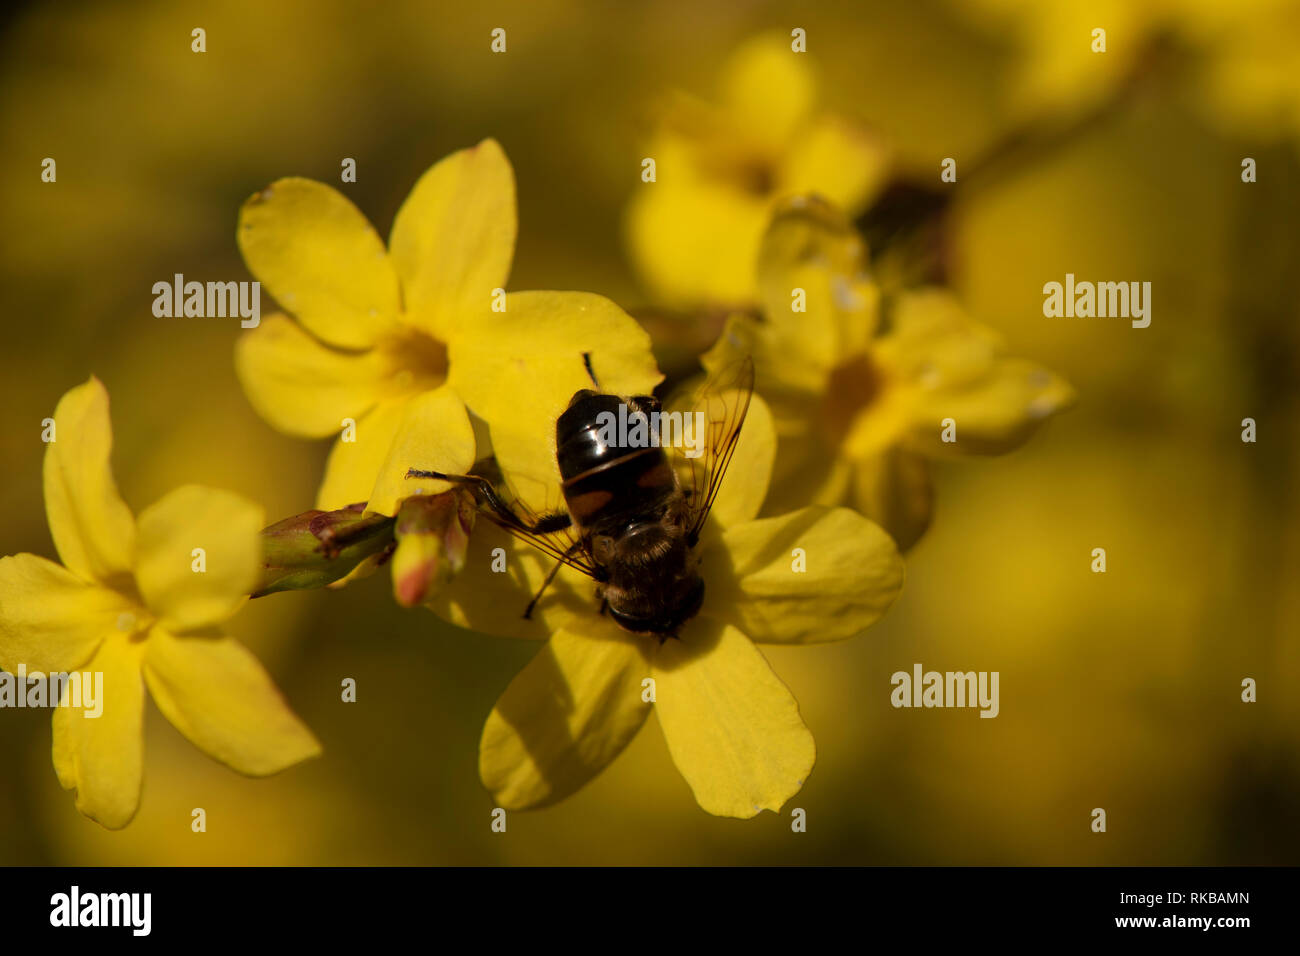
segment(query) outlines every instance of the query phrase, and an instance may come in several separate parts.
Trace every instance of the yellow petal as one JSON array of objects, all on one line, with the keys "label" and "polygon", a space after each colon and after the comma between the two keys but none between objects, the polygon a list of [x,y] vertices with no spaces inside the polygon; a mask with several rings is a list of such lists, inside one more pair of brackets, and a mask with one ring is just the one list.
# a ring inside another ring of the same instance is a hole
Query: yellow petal
[{"label": "yellow petal", "polygon": [[512,810],[545,806],[574,793],[609,764],[636,734],[649,712],[650,704],[642,700],[643,682],[652,672],[645,654],[648,640],[627,634],[606,618],[590,614],[557,631],[511,683],[488,718],[480,744],[480,775],[499,805]]},{"label": "yellow petal", "polygon": [[891,306],[891,329],[875,343],[873,358],[882,364],[895,382],[934,392],[976,384],[983,378],[1003,351],[1002,339],[994,330],[972,320],[959,300],[950,292],[937,288],[922,288],[897,295]]},{"label": "yellow petal", "polygon": [[367,501],[383,468],[401,424],[406,404],[406,399],[395,399],[380,403],[356,421],[353,429],[337,438],[327,460],[325,475],[317,497],[317,508],[328,511]]},{"label": "yellow petal", "polygon": [[487,423],[498,462],[512,487],[534,510],[542,511],[560,504],[558,466],[555,459],[555,422],[577,390],[593,387],[584,365],[583,354],[588,353],[602,391],[625,395],[648,395],[661,378],[653,358],[647,333],[615,304],[600,296],[574,292],[520,292],[507,296],[507,311],[495,314],[471,333],[451,339],[450,348],[450,382],[473,411]]},{"label": "yellow petal", "polygon": [[253,776],[266,776],[321,753],[321,746],[308,728],[295,716],[257,659],[234,639],[222,636],[176,637],[161,628],[153,628],[145,644],[143,670],[150,692],[162,713],[188,739],[206,753],[239,772]]},{"label": "yellow petal", "polygon": [[373,344],[380,334],[393,324],[399,305],[399,281],[378,234],[352,202],[336,190],[315,181],[293,177],[279,180],[247,200],[241,209],[238,231],[239,246],[249,269],[284,309],[292,313],[307,329],[327,343],[344,348],[362,348]]},{"label": "yellow petal", "polygon": [[343,418],[357,418],[374,405],[383,385],[384,366],[379,351],[351,352],[329,348],[283,315],[272,315],[237,340],[235,354],[236,371],[251,404],[263,419],[286,434],[316,438],[340,432]]},{"label": "yellow petal", "polygon": [[514,175],[508,160],[496,140],[486,139],[474,147],[455,152],[430,168],[418,181],[395,218],[390,240],[391,256],[401,279],[407,320],[442,340],[489,315],[494,289],[504,288],[509,274],[517,230]]},{"label": "yellow petal", "polygon": [[853,475],[854,463],[827,446],[814,436],[806,434],[789,438],[778,432],[780,452],[772,483],[761,514],[765,516],[781,515],[810,504],[834,507],[848,501]]},{"label": "yellow petal", "polygon": [[148,607],[166,627],[179,631],[211,626],[227,619],[240,607],[257,584],[262,563],[260,533],[265,524],[263,509],[232,492],[189,484],[171,492],[141,513],[137,540],[136,581]]},{"label": "yellow petal", "polygon": [[672,759],[703,809],[715,815],[750,819],[763,809],[776,811],[802,787],[815,762],[815,741],[800,717],[797,702],[750,640],[734,627],[696,618],[683,632],[681,640],[666,640],[655,657],[656,710]]},{"label": "yellow petal", "polygon": [[764,34],[746,41],[729,58],[722,75],[723,100],[737,125],[773,148],[787,143],[807,117],[816,99],[816,81],[806,63],[806,55],[792,51],[790,37],[777,34]]},{"label": "yellow petal", "polygon": [[809,421],[820,412],[824,373],[809,362],[782,361],[781,352],[771,347],[771,337],[766,323],[747,315],[733,313],[726,321],[722,333],[699,360],[710,377],[719,376],[748,358],[755,364],[755,389],[768,403],[777,437],[782,444],[782,453],[776,461],[774,474],[780,475],[788,468],[798,467],[786,458],[785,444],[788,440],[809,434]]},{"label": "yellow petal", "polygon": [[829,439],[822,425],[825,421],[824,397],[813,393],[797,392],[778,392],[774,395],[768,389],[765,393],[771,411],[780,454],[776,458],[770,487],[760,515],[780,515],[812,503],[830,506],[843,504],[847,499],[852,477],[852,464]]},{"label": "yellow petal", "polygon": [[726,530],[718,546],[708,548],[702,555],[701,571],[706,587],[703,613],[734,624],[760,643],[808,643],[838,640],[854,636],[880,618],[901,592],[904,566],[892,539],[876,524],[847,509],[813,506],[782,516],[745,523]]},{"label": "yellow petal", "polygon": [[130,572],[135,530],[131,513],[119,494],[109,465],[112,440],[108,393],[95,377],[64,394],[54,413],[54,440],[47,445],[43,471],[45,506],[52,537],[64,565],[87,581],[107,582]]},{"label": "yellow petal", "polygon": [[[1065,380],[1038,364],[1018,358],[998,358],[980,380],[962,387],[930,394],[916,404],[915,419],[909,435],[909,446],[936,454],[1001,454],[1020,446],[1051,416],[1071,406],[1075,400],[1075,391]],[[942,421],[949,418],[956,424],[956,443],[941,442]]]},{"label": "yellow petal", "polygon": [[814,192],[856,216],[881,189],[889,172],[889,155],[882,141],[858,125],[842,117],[826,116],[812,123],[795,137],[778,173],[778,190],[788,193]]},{"label": "yellow petal", "polygon": [[840,209],[815,196],[795,196],[779,204],[764,234],[756,266],[765,321],[758,327],[760,356],[755,359],[766,374],[761,378],[814,391],[823,390],[830,371],[847,358],[867,347],[879,321],[880,293],[868,276],[867,246]]},{"label": "yellow petal", "polygon": [[0,557],[0,669],[16,674],[19,663],[25,665],[28,672],[54,673],[75,670],[88,660],[105,637],[115,632],[121,616],[134,612],[132,603],[117,592],[84,581],[57,564],[31,554]]},{"label": "yellow petal", "polygon": [[[835,387],[828,391],[824,412],[831,413],[823,420],[836,422],[837,427],[833,431],[839,438],[837,446],[839,454],[853,461],[864,460],[882,454],[905,439],[909,430],[916,422],[916,389],[898,377],[885,378],[868,358],[862,357],[858,369],[848,368],[849,374],[839,376]],[[860,385],[864,382],[868,383],[864,390]]]},{"label": "yellow petal", "polygon": [[638,271],[658,302],[671,307],[691,307],[703,303],[745,305],[755,298],[754,265],[771,204],[767,195],[756,195],[725,184],[697,180],[685,172],[680,180],[670,179],[678,172],[665,162],[657,168],[658,182],[638,185],[626,212],[625,237]]},{"label": "yellow petal", "polygon": [[441,618],[458,626],[483,634],[533,640],[546,640],[559,624],[575,613],[587,613],[597,605],[594,583],[579,572],[561,569],[527,619],[522,616],[556,562],[554,558],[515,538],[486,519],[479,518],[471,535],[465,565],[452,581],[434,593],[425,605]]},{"label": "yellow petal", "polygon": [[[1042,421],[1072,404],[1076,395],[1068,383],[1045,368],[1023,359],[1005,357],[999,337],[991,330],[971,320],[955,297],[945,291],[926,289],[901,295],[894,308],[892,332],[880,341],[873,354],[892,384],[893,400],[905,416],[909,447],[932,454],[997,453],[1009,450],[1026,440]],[[950,417],[956,424],[956,443],[942,442],[943,421]]]},{"label": "yellow petal", "polygon": [[461,398],[452,388],[444,386],[419,395],[405,403],[402,417],[371,493],[367,510],[394,516],[401,500],[414,494],[436,494],[449,487],[446,482],[424,479],[407,479],[410,468],[461,475],[469,471],[476,459],[474,433]]},{"label": "yellow petal", "polygon": [[901,448],[895,447],[856,463],[853,469],[852,488],[853,504],[860,513],[883,527],[893,538],[901,551],[906,552],[922,537],[929,525],[932,513],[934,493],[927,461],[921,456]]},{"label": "yellow petal", "polygon": [[[120,635],[104,642],[83,671],[104,675],[98,701],[81,700],[93,706],[59,706],[53,714],[53,763],[63,789],[76,790],[76,807],[81,813],[110,829],[120,829],[130,822],[138,807],[142,779],[144,690],[140,672],[141,643]],[[88,716],[99,709],[99,717]]]}]

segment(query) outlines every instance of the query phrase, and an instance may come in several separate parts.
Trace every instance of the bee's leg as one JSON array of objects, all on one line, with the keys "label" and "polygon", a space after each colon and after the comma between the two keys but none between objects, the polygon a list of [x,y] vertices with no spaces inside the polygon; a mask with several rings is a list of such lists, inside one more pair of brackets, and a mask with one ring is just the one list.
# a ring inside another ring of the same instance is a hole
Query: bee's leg
[{"label": "bee's leg", "polygon": [[[523,619],[531,619],[532,612],[565,561],[563,557],[554,566],[548,574],[541,586],[528,605],[523,615]],[[576,542],[565,551],[565,558],[569,557],[572,553],[578,549],[580,542]]]},{"label": "bee's leg", "polygon": [[631,397],[631,403],[636,410],[649,414],[658,412],[662,412],[662,403],[659,399],[652,395],[639,395]]},{"label": "bee's leg", "polygon": [[582,355],[585,369],[589,377],[597,391],[601,391],[601,387],[595,374],[592,365],[590,352],[583,352]]},{"label": "bee's leg", "polygon": [[480,476],[472,475],[455,475],[410,468],[405,478],[428,478],[447,481],[452,483],[470,485],[477,500],[490,510],[500,521],[510,527],[533,533],[550,533],[568,528],[573,521],[567,512],[561,511],[541,515],[531,524],[515,512],[499,495],[490,481]]}]

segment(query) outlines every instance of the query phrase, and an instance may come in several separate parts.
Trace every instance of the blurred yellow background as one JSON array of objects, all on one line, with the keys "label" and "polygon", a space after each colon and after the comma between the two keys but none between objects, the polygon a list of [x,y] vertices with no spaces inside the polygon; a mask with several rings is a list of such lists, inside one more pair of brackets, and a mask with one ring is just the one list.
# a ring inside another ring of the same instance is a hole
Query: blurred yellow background
[{"label": "blurred yellow background", "polygon": [[[32,7],[7,14],[0,70],[0,270],[5,308],[0,367],[0,553],[54,554],[42,510],[40,423],[67,389],[96,373],[112,395],[115,475],[136,513],[174,486],[193,480],[243,493],[279,518],[311,507],[328,446],[278,436],[249,408],[232,369],[238,319],[156,319],[151,286],[178,273],[199,281],[249,278],[233,241],[239,203],[277,177],[302,174],[340,187],[385,234],[416,177],[439,157],[491,135],[503,144],[517,175],[521,231],[510,287],[601,292],[631,311],[649,304],[620,245],[622,210],[636,188],[653,98],[674,87],[710,95],[724,58],[749,35],[804,27],[827,107],[871,125],[893,146],[900,174],[937,188],[941,158],[959,161],[950,239],[953,284],[977,318],[1004,333],[1012,351],[1050,366],[1077,387],[1080,403],[1012,456],[940,467],[935,525],[910,556],[904,596],[881,624],[849,643],[805,648],[764,647],[818,741],[817,769],[783,815],[735,822],[702,813],[655,732],[646,732],[590,786],[554,809],[510,815],[506,834],[490,832],[492,802],[477,780],[478,737],[492,703],[537,647],[454,631],[424,610],[400,611],[382,574],[340,592],[292,593],[254,601],[231,623],[325,745],[324,757],[268,780],[246,780],[198,753],[150,706],[142,809],[126,831],[108,832],[78,814],[51,768],[49,711],[0,710],[0,864],[838,863],[1225,864],[1298,862],[1300,776],[1300,514],[1298,510],[1300,95],[1263,68],[1290,54],[1267,23],[1296,24],[1294,4],[1247,3],[1225,22],[1211,3],[1047,4],[1079,14],[1045,19],[1035,3],[786,4],[757,2],[255,3],[133,2]],[[960,172],[1025,119],[1063,126],[1113,92],[1146,37],[1169,36],[1172,63],[1057,148],[963,193]],[[889,675],[919,662],[932,669],[1000,671],[1001,716],[981,721],[972,710],[892,710]],[[1153,282],[1153,323],[1043,317],[1042,286],[1070,271],[1080,278]],[[1112,52],[1087,56],[1088,30],[1110,17]],[[338,183],[342,158],[357,159],[357,183]],[[507,28],[508,53],[489,52],[492,28]],[[1240,181],[1244,156],[1259,161],[1259,183]],[[791,807],[808,811],[807,834],[791,833]],[[1259,703],[1240,702],[1242,678],[1258,681]],[[1108,833],[1090,832],[1092,808],[1107,809]],[[357,679],[358,702],[340,702],[342,678]],[[1107,549],[1107,574],[1089,571],[1094,547]],[[1258,443],[1240,441],[1242,418],[1258,421]],[[192,28],[207,30],[207,53],[190,52]],[[207,810],[207,833],[190,832],[193,807]],[[42,158],[56,158],[58,182],[41,182]]]}]

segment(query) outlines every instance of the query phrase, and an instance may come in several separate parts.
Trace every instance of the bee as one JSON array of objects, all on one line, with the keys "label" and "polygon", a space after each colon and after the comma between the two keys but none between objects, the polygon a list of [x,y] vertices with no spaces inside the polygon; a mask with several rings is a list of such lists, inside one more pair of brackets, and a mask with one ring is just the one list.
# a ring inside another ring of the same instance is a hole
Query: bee
[{"label": "bee", "polygon": [[[628,632],[657,636],[661,642],[676,633],[703,605],[704,588],[695,548],[734,452],[753,392],[754,366],[748,358],[705,383],[696,394],[692,412],[680,412],[678,437],[694,432],[689,449],[685,440],[665,444],[657,439],[653,422],[675,421],[663,415],[660,401],[653,396],[625,397],[601,391],[587,352],[583,359],[594,388],[577,390],[556,422],[556,455],[565,509],[536,514],[481,474],[457,475],[410,469],[406,478],[434,478],[466,485],[473,492],[481,515],[554,558],[557,562],[523,613],[527,619],[561,567],[567,565],[593,579],[602,610]],[[652,424],[638,435],[635,425],[640,419]],[[632,422],[634,427],[625,431],[611,425]]]}]

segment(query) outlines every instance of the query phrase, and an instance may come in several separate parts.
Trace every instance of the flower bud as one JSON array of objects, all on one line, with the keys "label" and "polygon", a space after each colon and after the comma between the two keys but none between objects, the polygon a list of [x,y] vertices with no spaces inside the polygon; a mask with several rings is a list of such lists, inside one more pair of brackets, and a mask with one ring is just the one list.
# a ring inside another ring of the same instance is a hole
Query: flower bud
[{"label": "flower bud", "polygon": [[264,567],[259,589],[254,593],[254,597],[285,590],[322,588],[344,577],[369,557],[382,554],[393,547],[395,519],[386,515],[364,512],[364,505],[358,503],[336,511],[311,510],[285,519],[261,531]]},{"label": "flower bud", "polygon": [[404,607],[411,607],[424,602],[436,585],[449,581],[465,564],[470,534],[474,525],[476,505],[473,495],[462,485],[439,494],[413,496],[404,500],[399,507],[395,528],[396,549],[392,561],[393,588],[396,601]]}]

